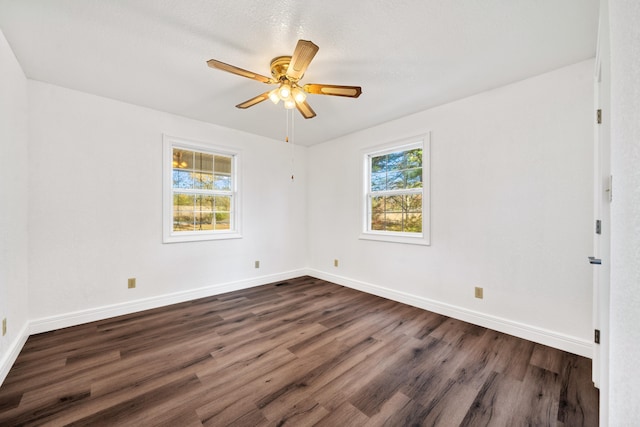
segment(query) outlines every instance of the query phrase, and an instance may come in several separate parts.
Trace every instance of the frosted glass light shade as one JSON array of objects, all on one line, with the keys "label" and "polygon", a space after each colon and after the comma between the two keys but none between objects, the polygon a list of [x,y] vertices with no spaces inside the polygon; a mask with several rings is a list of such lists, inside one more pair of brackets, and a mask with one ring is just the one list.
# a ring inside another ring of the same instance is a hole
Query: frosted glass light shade
[{"label": "frosted glass light shade", "polygon": [[306,93],[301,88],[297,87],[294,87],[292,91],[292,95],[295,101],[298,102],[304,102],[306,98]]},{"label": "frosted glass light shade", "polygon": [[285,100],[291,95],[291,86],[287,83],[283,83],[280,87],[278,91],[278,96],[279,94],[280,99]]},{"label": "frosted glass light shade", "polygon": [[270,92],[269,93],[269,98],[274,104],[278,104],[278,103],[280,100],[278,93],[278,89],[275,89]]}]

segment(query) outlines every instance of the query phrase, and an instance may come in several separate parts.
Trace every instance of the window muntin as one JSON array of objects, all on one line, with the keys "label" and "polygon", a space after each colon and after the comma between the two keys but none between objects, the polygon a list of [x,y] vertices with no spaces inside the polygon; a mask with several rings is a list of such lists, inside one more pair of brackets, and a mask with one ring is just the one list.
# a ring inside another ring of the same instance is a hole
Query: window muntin
[{"label": "window muntin", "polygon": [[429,141],[428,134],[383,146],[374,151],[364,152],[364,202],[363,211],[364,219],[363,232],[359,238],[368,239],[429,245],[429,188],[427,180],[429,175]]},{"label": "window muntin", "polygon": [[239,233],[238,214],[239,201],[237,196],[238,154],[218,148],[165,137],[165,172],[165,199],[164,241],[169,242],[242,237]]}]

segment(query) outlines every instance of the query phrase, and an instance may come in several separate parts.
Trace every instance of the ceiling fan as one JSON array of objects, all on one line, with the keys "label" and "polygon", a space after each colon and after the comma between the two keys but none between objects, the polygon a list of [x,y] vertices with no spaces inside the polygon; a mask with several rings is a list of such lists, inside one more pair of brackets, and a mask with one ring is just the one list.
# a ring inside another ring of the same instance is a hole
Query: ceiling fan
[{"label": "ceiling fan", "polygon": [[306,94],[313,94],[339,96],[355,98],[359,97],[361,93],[361,87],[323,84],[308,84],[300,85],[299,81],[303,78],[305,72],[320,47],[310,41],[299,40],[292,56],[280,56],[272,59],[270,66],[272,77],[268,77],[213,59],[206,61],[209,67],[214,68],[271,85],[278,84],[277,88],[266,92],[237,105],[237,108],[246,109],[268,99],[277,104],[281,99],[287,109],[297,108],[300,113],[307,119],[315,117],[315,113],[306,100]]}]

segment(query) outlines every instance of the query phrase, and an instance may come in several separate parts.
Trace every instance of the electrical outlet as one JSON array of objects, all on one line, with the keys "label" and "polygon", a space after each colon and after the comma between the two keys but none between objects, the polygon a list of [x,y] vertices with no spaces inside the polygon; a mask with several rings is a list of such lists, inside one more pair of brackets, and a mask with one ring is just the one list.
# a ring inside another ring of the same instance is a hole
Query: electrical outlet
[{"label": "electrical outlet", "polygon": [[7,329],[7,320],[5,317],[2,321],[2,336],[6,335]]},{"label": "electrical outlet", "polygon": [[482,299],[483,299],[483,288],[481,287],[475,287],[475,298]]},{"label": "electrical outlet", "polygon": [[257,259],[254,263],[254,267],[257,269],[260,268],[260,261],[258,260]]},{"label": "electrical outlet", "polygon": [[136,287],[136,278],[129,278],[128,281],[128,288],[131,289]]},{"label": "electrical outlet", "polygon": [[339,262],[338,259],[334,259],[334,267],[338,267],[339,266]]}]

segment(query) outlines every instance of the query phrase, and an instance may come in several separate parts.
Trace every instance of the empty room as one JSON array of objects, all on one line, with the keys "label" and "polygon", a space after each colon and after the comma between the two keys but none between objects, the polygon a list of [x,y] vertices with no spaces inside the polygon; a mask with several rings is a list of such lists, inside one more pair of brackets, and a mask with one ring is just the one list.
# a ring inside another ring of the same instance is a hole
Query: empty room
[{"label": "empty room", "polygon": [[151,1],[0,0],[0,397],[0,425],[235,426],[633,426],[640,417],[640,200],[640,3],[629,0],[352,1]]}]

